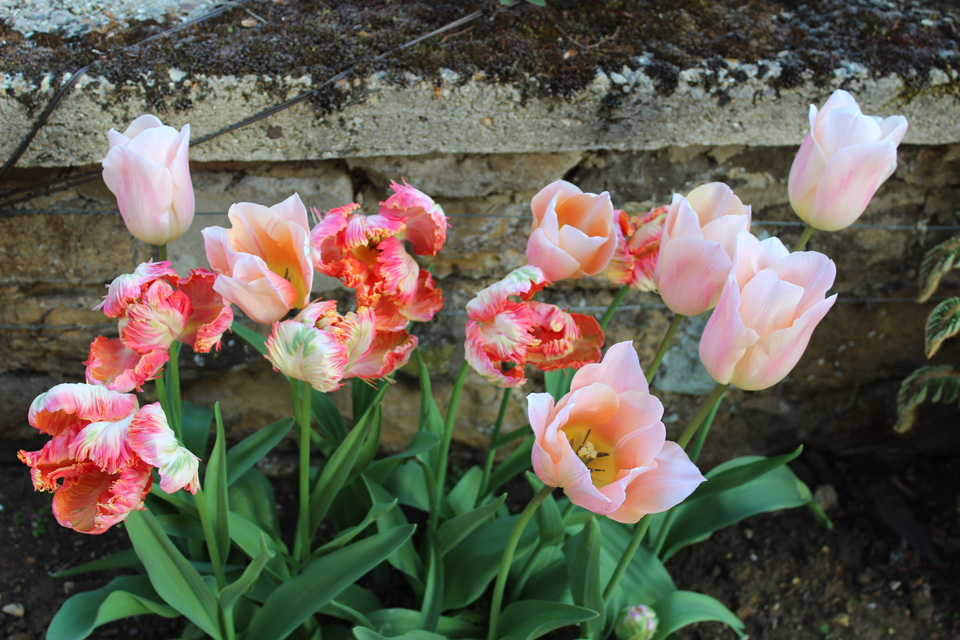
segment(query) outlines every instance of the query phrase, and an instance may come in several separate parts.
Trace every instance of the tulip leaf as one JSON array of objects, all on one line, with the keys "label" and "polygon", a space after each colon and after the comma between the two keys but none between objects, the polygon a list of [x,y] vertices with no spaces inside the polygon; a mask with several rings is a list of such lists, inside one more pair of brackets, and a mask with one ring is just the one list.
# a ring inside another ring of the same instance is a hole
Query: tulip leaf
[{"label": "tulip leaf", "polygon": [[591,517],[579,534],[570,539],[564,546],[564,554],[567,558],[570,587],[574,604],[592,611],[598,615],[581,624],[581,638],[595,637],[602,628],[604,621],[604,604],[600,579],[600,553],[601,549],[600,530],[596,518]]},{"label": "tulip leaf", "polygon": [[[414,350],[420,381],[420,406],[418,426],[418,431],[429,433],[437,437],[439,441],[444,429],[444,422],[432,393],[432,385],[429,373],[419,347]],[[421,458],[431,468],[437,468],[440,453],[439,449],[431,450],[429,454]]]},{"label": "tulip leaf", "polygon": [[490,444],[491,448],[498,449],[514,441],[525,437],[531,435],[529,424],[524,425],[516,428],[507,433],[502,435]]},{"label": "tulip leaf", "polygon": [[919,289],[918,302],[924,302],[930,298],[935,291],[942,277],[952,269],[960,267],[960,261],[956,260],[960,252],[960,234],[928,250],[924,257],[919,270]]},{"label": "tulip leaf", "polygon": [[361,522],[338,533],[333,539],[316,550],[313,554],[317,558],[341,547],[348,543],[362,532],[379,518],[397,506],[398,502],[395,498],[392,502],[379,502],[373,504],[366,515]]},{"label": "tulip leaf", "polygon": [[920,405],[926,400],[938,403],[950,403],[960,399],[960,372],[956,371],[949,365],[919,367],[902,382],[897,398],[898,412],[898,421],[895,427],[896,432],[904,433],[913,427]]},{"label": "tulip leaf", "polygon": [[46,636],[49,640],[81,640],[88,637],[95,628],[116,620],[128,617],[147,614],[156,614],[168,618],[175,618],[181,615],[177,610],[163,602],[151,585],[148,577],[139,575],[119,576],[99,589],[77,594],[71,597],[60,607],[49,626]]},{"label": "tulip leaf", "polygon": [[248,437],[231,448],[227,453],[227,484],[230,485],[277,445],[289,432],[295,422],[291,417],[273,423],[268,426],[258,430]]},{"label": "tulip leaf", "polygon": [[498,627],[504,633],[500,636],[512,640],[534,640],[552,631],[566,626],[580,623],[598,617],[596,612],[582,607],[554,602],[535,600],[524,600],[510,604],[501,614]]},{"label": "tulip leaf", "polygon": [[334,500],[353,470],[368,432],[367,426],[370,421],[370,414],[366,414],[337,448],[324,467],[310,497],[310,533],[312,537]]},{"label": "tulip leaf", "polygon": [[376,534],[331,553],[307,565],[302,573],[283,583],[274,590],[251,620],[247,634],[248,638],[283,640],[329,601],[334,598],[391,555],[402,545],[410,539],[415,527],[408,525]]},{"label": "tulip leaf", "polygon": [[925,331],[925,348],[927,359],[932,358],[937,352],[945,340],[956,335],[960,330],[960,297],[952,297],[943,301],[932,311],[927,320]]},{"label": "tulip leaf", "polygon": [[255,331],[243,325],[235,318],[231,325],[231,331],[242,339],[262,355],[267,355],[266,342],[266,338]]},{"label": "tulip leaf", "polygon": [[[387,558],[388,563],[406,575],[413,583],[415,591],[423,592],[423,566],[420,556],[416,551],[411,541],[408,540],[398,548],[396,552]],[[406,517],[400,509],[392,509],[376,520],[378,530],[382,533],[396,527],[407,525]],[[396,499],[390,493],[379,484],[363,475],[361,476],[373,504],[387,502]]]},{"label": "tulip leaf", "polygon": [[[536,520],[540,535],[540,543],[541,547],[553,546],[562,542],[565,534],[565,526],[560,512],[556,502],[552,495],[548,495],[543,501],[535,513]],[[539,491],[539,486],[534,488]]]},{"label": "tulip leaf", "polygon": [[774,469],[790,462],[798,457],[802,452],[804,446],[800,445],[793,452],[775,457],[759,457],[750,462],[740,465],[737,458],[714,468],[706,474],[707,482],[701,483],[688,500],[693,500],[715,494],[735,488],[753,480]]},{"label": "tulip leaf", "polygon": [[199,573],[171,542],[150,512],[145,510],[132,512],[125,521],[127,531],[135,549],[147,572],[151,583],[159,596],[168,604],[181,613],[208,634],[217,640],[221,639],[217,613],[218,603]]},{"label": "tulip leaf", "polygon": [[260,535],[260,550],[236,581],[226,586],[220,594],[219,600],[221,608],[227,611],[232,609],[237,599],[253,588],[266,564],[276,554],[268,546],[266,536]]},{"label": "tulip leaf", "polygon": [[[385,637],[394,637],[403,636],[412,632],[416,632],[420,614],[414,610],[399,608],[390,608],[367,612],[366,616],[371,623],[374,631]],[[467,621],[451,617],[441,616],[438,621],[437,632],[446,638],[454,639],[459,638],[481,638],[481,632],[479,628]]]},{"label": "tulip leaf", "polygon": [[378,450],[380,442],[382,425],[382,407],[379,405],[372,409],[373,415],[370,421],[370,427],[367,435],[360,449],[351,473],[351,477],[355,477],[364,471],[372,461]]},{"label": "tulip leaf", "polygon": [[544,379],[546,391],[551,394],[556,401],[558,401],[569,392],[573,376],[577,371],[571,368],[548,371],[544,372]]},{"label": "tulip leaf", "polygon": [[[653,602],[676,590],[673,580],[661,561],[647,546],[641,544],[623,575],[611,600],[614,612],[631,603]],[[634,532],[634,527],[615,522],[603,517],[598,521],[602,532],[601,541],[601,584],[607,584]]]},{"label": "tulip leaf", "polygon": [[181,407],[182,433],[183,445],[193,453],[202,459],[206,457],[206,448],[211,430],[210,426],[214,418],[214,411],[188,402],[182,402]]},{"label": "tulip leaf", "polygon": [[207,502],[209,520],[213,531],[215,543],[219,552],[220,561],[225,562],[230,550],[229,517],[229,503],[227,473],[226,440],[224,427],[218,401],[214,407],[214,411],[216,427],[216,437],[214,446],[207,464],[204,480],[204,489],[209,495]]},{"label": "tulip leaf", "polygon": [[436,447],[440,440],[435,434],[424,431],[417,431],[406,450],[371,463],[364,472],[366,476],[380,483],[384,481],[397,466],[403,460],[422,454]]},{"label": "tulip leaf", "polygon": [[717,621],[725,624],[735,631],[741,638],[745,637],[743,632],[744,624],[737,616],[717,600],[705,594],[687,591],[676,591],[653,603],[651,607],[657,615],[659,623],[653,640],[664,640],[677,630],[694,623],[706,621]]},{"label": "tulip leaf", "polygon": [[431,631],[437,628],[442,607],[444,586],[444,577],[441,547],[436,534],[433,530],[427,529],[426,535],[427,555],[427,562],[426,581],[420,616],[417,625],[418,629]]},{"label": "tulip leaf", "polygon": [[81,564],[49,575],[54,578],[65,578],[96,571],[104,571],[120,569],[133,569],[142,567],[142,564],[133,549],[126,549],[95,560]]},{"label": "tulip leaf", "polygon": [[531,456],[533,444],[533,438],[528,437],[512,452],[506,458],[492,473],[488,487],[488,493],[492,494],[501,486],[514,477],[530,468],[531,464]]},{"label": "tulip leaf", "polygon": [[358,640],[394,640],[446,640],[446,636],[440,634],[417,629],[411,630],[398,636],[385,636],[363,627],[355,627],[353,630],[354,637]]},{"label": "tulip leaf", "polygon": [[240,515],[268,533],[275,540],[280,540],[279,525],[276,502],[273,488],[268,479],[258,469],[254,467],[249,469],[232,484],[228,489],[230,512]]},{"label": "tulip leaf", "polygon": [[499,498],[492,502],[449,519],[439,527],[438,536],[441,553],[445,554],[454,548],[465,538],[477,528],[486,522],[492,520],[497,510],[506,501],[506,494],[502,494]]},{"label": "tulip leaf", "polygon": [[287,554],[287,548],[283,541],[275,539],[270,532],[264,530],[256,524],[238,513],[231,511],[229,515],[229,529],[232,540],[241,551],[250,558],[256,558],[261,552],[260,539],[264,539],[270,554],[266,562],[266,570],[280,581],[290,577],[289,570],[285,562],[281,559],[280,554]]},{"label": "tulip leaf", "polygon": [[453,488],[447,493],[447,502],[455,515],[461,515],[471,510],[474,506],[476,502],[482,480],[482,469],[474,465],[466,471]]},{"label": "tulip leaf", "polygon": [[369,381],[359,378],[353,378],[351,381],[351,398],[354,424],[358,424],[363,416],[375,403],[379,391],[390,383],[385,379],[376,380],[374,384]]},{"label": "tulip leaf", "polygon": [[418,509],[425,512],[430,510],[430,495],[427,480],[424,474],[424,469],[422,465],[414,463],[407,463],[397,467],[382,485],[391,493],[398,498],[400,504]]},{"label": "tulip leaf", "polygon": [[311,412],[317,423],[324,438],[336,447],[346,438],[348,431],[340,412],[328,394],[312,389],[311,406]]}]

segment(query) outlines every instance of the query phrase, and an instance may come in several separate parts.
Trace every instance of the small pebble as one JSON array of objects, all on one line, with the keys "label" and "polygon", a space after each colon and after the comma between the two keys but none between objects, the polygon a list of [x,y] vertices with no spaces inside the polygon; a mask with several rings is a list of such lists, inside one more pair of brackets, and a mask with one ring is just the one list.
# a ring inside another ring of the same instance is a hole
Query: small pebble
[{"label": "small pebble", "polygon": [[25,612],[23,604],[18,603],[13,603],[2,606],[2,612],[12,616],[19,617],[23,617]]}]

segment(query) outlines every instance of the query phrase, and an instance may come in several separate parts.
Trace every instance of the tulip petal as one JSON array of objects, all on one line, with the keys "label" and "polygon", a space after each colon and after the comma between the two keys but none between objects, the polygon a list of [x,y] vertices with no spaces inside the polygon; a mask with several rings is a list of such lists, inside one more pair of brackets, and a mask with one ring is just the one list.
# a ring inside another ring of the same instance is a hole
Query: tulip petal
[{"label": "tulip petal", "polygon": [[121,419],[135,411],[138,405],[136,396],[109,390],[102,386],[83,384],[65,384],[58,384],[48,391],[39,395],[32,403],[28,415],[29,424],[41,431],[55,436],[68,427],[79,422],[84,424],[96,421],[113,421]]},{"label": "tulip petal", "polygon": [[656,467],[639,474],[627,485],[623,504],[608,516],[613,520],[624,523],[637,523],[644,515],[666,511],[680,503],[690,495],[705,479],[680,446],[668,440],[656,457]]},{"label": "tulip petal", "polygon": [[817,192],[814,207],[815,211],[814,218],[806,221],[817,229],[832,231],[842,229],[856,221],[866,208],[878,188],[896,169],[896,146],[887,140],[842,149],[829,159]]},{"label": "tulip petal", "polygon": [[723,289],[718,303],[705,326],[699,345],[700,359],[711,376],[720,384],[729,384],[739,362],[750,347],[756,344],[760,334],[745,325],[740,315],[741,297],[739,287],[735,279],[729,278]]},{"label": "tulip petal", "polygon": [[608,385],[619,394],[630,391],[642,393],[648,393],[649,389],[636,352],[631,341],[626,341],[615,344],[609,348],[600,363],[586,365],[576,372],[571,382],[571,392],[601,381]]},{"label": "tulip petal", "polygon": [[659,292],[665,303],[673,312],[688,316],[698,315],[716,305],[722,287],[733,266],[732,259],[721,245],[707,240],[687,237],[681,237],[662,244],[657,268]]}]

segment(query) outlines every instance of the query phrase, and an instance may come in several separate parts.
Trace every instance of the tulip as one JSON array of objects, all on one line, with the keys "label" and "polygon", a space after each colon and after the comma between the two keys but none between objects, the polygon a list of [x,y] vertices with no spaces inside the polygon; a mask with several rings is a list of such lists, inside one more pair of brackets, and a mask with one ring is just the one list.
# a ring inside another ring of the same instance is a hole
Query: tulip
[{"label": "tulip", "polygon": [[529,263],[542,269],[546,278],[553,283],[567,278],[576,279],[598,274],[606,268],[617,246],[618,225],[609,196],[606,192],[598,195],[584,192],[569,182],[559,180],[545,187],[532,199],[531,206],[534,218],[532,229],[526,249],[526,257]]},{"label": "tulip", "polygon": [[737,232],[749,230],[752,208],[744,205],[728,186],[722,183],[711,183],[696,188],[685,197],[675,194],[668,212],[660,243],[658,260],[654,276],[658,290],[666,305],[674,312],[686,316],[697,315],[715,306],[733,263]]},{"label": "tulip", "polygon": [[737,264],[724,286],[719,303],[705,326],[699,346],[700,359],[717,383],[733,385],[745,390],[765,389],[779,382],[791,371],[802,355],[815,328],[836,301],[836,294],[825,299],[826,292],[833,284],[836,273],[835,264],[824,255],[813,251],[789,252],[777,238],[760,241],[749,233],[741,233],[737,239]]},{"label": "tulip", "polygon": [[53,492],[53,513],[59,524],[82,533],[99,534],[126,518],[131,511],[142,508],[143,502],[152,485],[152,467],[158,468],[162,489],[169,494],[184,488],[194,494],[199,488],[198,470],[199,459],[178,443],[157,402],[138,409],[136,396],[108,390],[104,387],[80,384],[61,384],[38,396],[31,405],[28,420],[32,426],[52,437],[40,451],[20,451],[17,457],[31,469],[31,478],[36,490]]},{"label": "tulip", "polygon": [[617,248],[604,274],[614,283],[628,286],[633,289],[650,292],[656,290],[654,274],[658,259],[663,228],[669,208],[662,205],[641,216],[627,216],[625,212],[619,211],[618,243]]},{"label": "tulip", "polygon": [[650,640],[655,636],[658,625],[658,618],[654,610],[644,605],[638,605],[621,611],[621,617],[615,628],[615,634],[618,640]]},{"label": "tulip", "polygon": [[665,440],[665,428],[661,420],[663,408],[659,400],[650,394],[637,355],[629,341],[610,347],[601,362],[584,366],[573,376],[570,392],[557,402],[547,393],[528,395],[528,417],[535,436],[532,457],[534,471],[545,485],[562,488],[572,503],[620,522],[635,523],[646,514],[662,512],[676,505],[692,493],[704,478],[678,445]]},{"label": "tulip", "polygon": [[410,186],[404,180],[402,185],[392,181],[390,186],[396,192],[385,201],[380,203],[379,215],[403,222],[404,228],[398,235],[398,239],[410,241],[414,254],[421,255],[436,255],[445,242],[448,223],[442,208],[424,193]]},{"label": "tulip", "polygon": [[863,115],[855,99],[847,91],[838,90],[833,93],[819,112],[814,104],[810,106],[809,115],[810,130],[800,147],[791,169],[788,185],[790,203],[797,215],[814,228],[827,231],[843,229],[857,220],[866,208],[877,189],[895,171],[897,164],[897,148],[909,126],[903,116],[893,116],[885,119]]},{"label": "tulip", "polygon": [[213,288],[227,300],[238,306],[254,321],[267,324],[277,321],[292,309],[305,306],[308,302],[313,275],[313,267],[310,256],[309,230],[306,210],[298,195],[294,195],[270,208],[252,203],[238,203],[231,206],[228,213],[232,226],[229,230],[218,227],[208,227],[202,231],[209,264],[218,275]]},{"label": "tulip", "polygon": [[187,124],[178,132],[150,114],[136,119],[122,134],[112,129],[107,133],[111,148],[102,163],[104,182],[116,197],[119,209],[125,224],[134,237],[148,244],[163,245],[181,236],[189,227],[194,217],[195,201],[188,164],[190,128]]}]

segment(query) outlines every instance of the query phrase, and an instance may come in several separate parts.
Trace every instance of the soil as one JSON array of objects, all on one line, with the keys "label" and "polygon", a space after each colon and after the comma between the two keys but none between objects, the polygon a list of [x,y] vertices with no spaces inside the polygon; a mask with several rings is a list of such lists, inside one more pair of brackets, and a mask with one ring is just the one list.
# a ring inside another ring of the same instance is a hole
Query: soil
[{"label": "soil", "polygon": [[[960,637],[960,521],[957,516],[960,493],[960,457],[832,457],[807,451],[793,468],[812,487],[832,486],[836,491],[837,503],[826,500],[835,527],[829,531],[803,509],[755,517],[722,531],[709,540],[680,552],[667,564],[679,588],[705,592],[719,599],[743,619],[752,639],[796,640],[898,637],[904,640],[933,640]],[[58,527],[49,512],[50,496],[32,491],[26,469],[7,454],[0,461],[0,529],[7,539],[0,563],[0,605],[23,604],[23,617],[0,613],[0,636],[13,640],[39,640],[58,608],[70,594],[97,588],[114,576],[102,574],[54,579],[49,574],[129,546],[122,528],[115,528],[100,536],[86,536]],[[113,623],[97,630],[96,638],[132,637],[147,640],[176,637],[180,624],[151,615]],[[681,638],[703,640],[735,636],[719,624],[705,623],[683,630]],[[286,496],[288,482],[277,483],[282,505]],[[7,452],[25,443],[6,443],[0,450]]]},{"label": "soil", "polygon": [[[479,75],[491,82],[519,83],[529,95],[564,95],[581,89],[594,78],[597,68],[619,73],[625,64],[637,69],[641,55],[647,60],[647,71],[660,91],[668,95],[677,87],[679,70],[704,65],[719,70],[733,61],[752,62],[777,59],[783,71],[770,81],[776,88],[800,85],[809,72],[815,82],[826,83],[843,62],[860,63],[878,75],[896,74],[905,80],[909,91],[921,91],[932,68],[950,73],[958,54],[960,18],[953,3],[940,0],[910,0],[894,3],[877,0],[825,0],[820,2],[749,0],[706,2],[699,0],[549,0],[544,8],[523,1],[506,8],[495,0],[453,2],[250,0],[212,19],[144,44],[136,44],[175,26],[177,21],[114,23],[75,37],[35,33],[29,39],[0,21],[0,71],[22,73],[36,83],[49,72],[56,77],[93,63],[91,71],[117,84],[140,83],[155,100],[157,109],[190,107],[184,80],[194,75],[261,75],[264,92],[272,91],[271,78],[311,74],[317,83],[354,64],[357,78],[383,70],[397,83],[405,82],[407,72],[439,81],[442,68],[458,71],[463,82]],[[479,19],[404,51],[380,58],[400,45],[478,10],[486,12]],[[349,100],[355,84],[343,81],[337,88],[319,92],[315,99],[320,110],[332,110]],[[168,69],[186,72],[168,101]],[[22,100],[37,100],[40,107],[47,99],[22,95]],[[278,97],[286,97],[286,88],[277,83]]]}]

